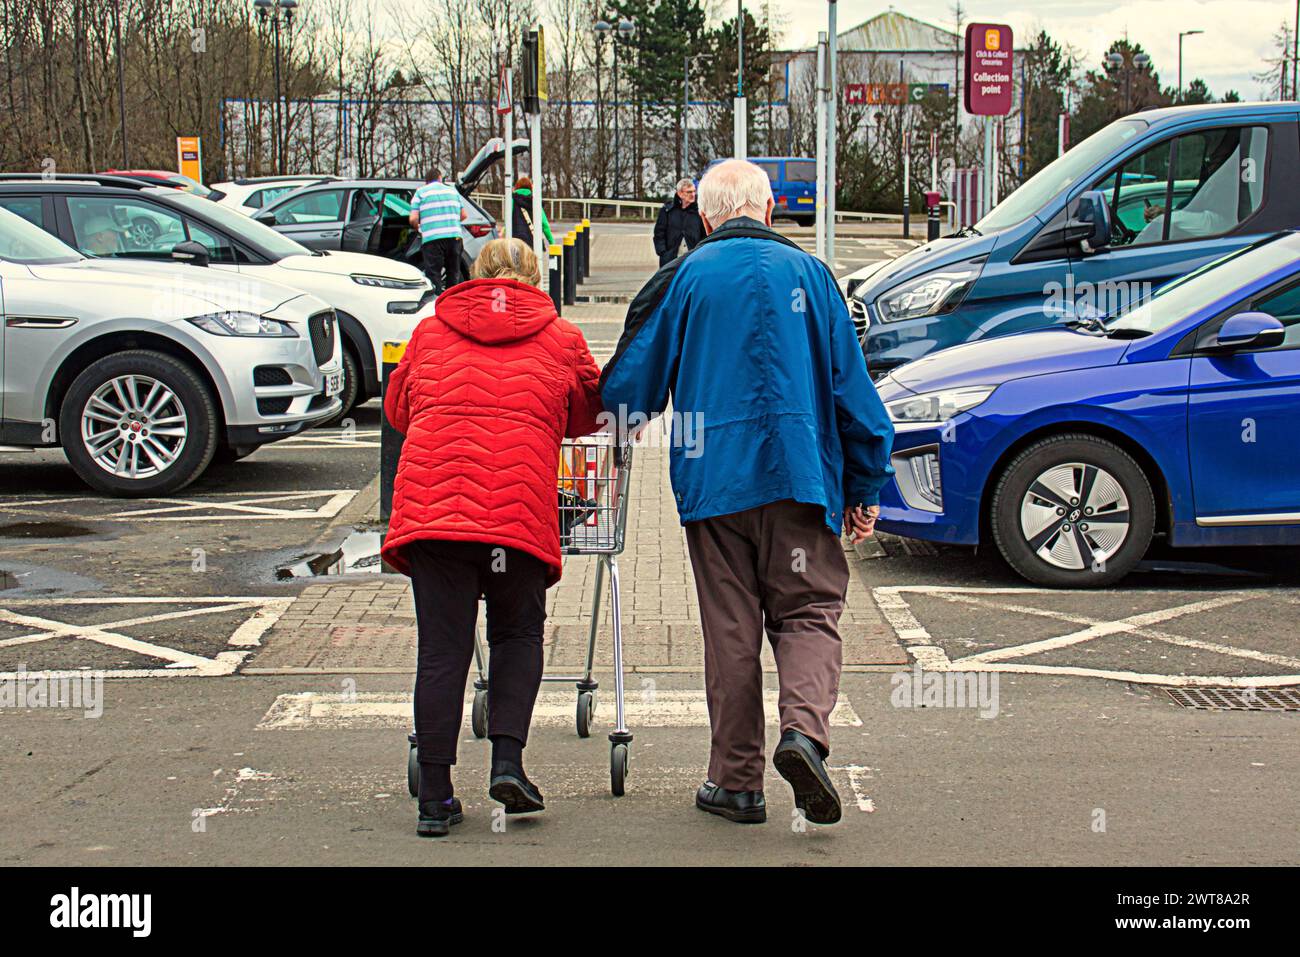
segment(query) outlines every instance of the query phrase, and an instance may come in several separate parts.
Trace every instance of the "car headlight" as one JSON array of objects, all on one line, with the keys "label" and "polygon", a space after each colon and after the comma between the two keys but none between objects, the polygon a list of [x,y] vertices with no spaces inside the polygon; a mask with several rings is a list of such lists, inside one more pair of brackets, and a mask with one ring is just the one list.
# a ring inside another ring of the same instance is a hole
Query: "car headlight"
[{"label": "car headlight", "polygon": [[350,277],[354,282],[366,286],[394,289],[403,289],[416,290],[424,288],[427,280],[402,280],[376,276],[354,274]]},{"label": "car headlight", "polygon": [[234,311],[207,314],[188,318],[190,322],[207,332],[217,335],[228,336],[272,337],[298,337],[297,331],[287,323],[249,312]]},{"label": "car headlight", "polygon": [[952,311],[960,304],[980,274],[980,267],[976,265],[961,264],[925,274],[903,283],[881,296],[876,302],[883,322],[891,322],[942,314]]},{"label": "car headlight", "polygon": [[940,424],[983,403],[995,390],[995,386],[982,386],[932,392],[894,400],[885,405],[892,422],[902,424],[927,423]]}]

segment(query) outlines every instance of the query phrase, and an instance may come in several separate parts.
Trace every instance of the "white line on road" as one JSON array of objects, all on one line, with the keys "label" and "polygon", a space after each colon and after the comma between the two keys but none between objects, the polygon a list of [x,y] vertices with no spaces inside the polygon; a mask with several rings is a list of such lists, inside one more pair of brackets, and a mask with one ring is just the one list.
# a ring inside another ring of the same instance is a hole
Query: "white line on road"
[{"label": "white line on road", "polygon": [[[347,728],[388,728],[409,729],[412,719],[412,703],[410,693],[364,692],[305,692],[279,695],[257,726],[257,730],[300,730],[310,728],[342,729]],[[708,714],[704,690],[654,690],[635,691],[625,699],[627,723],[632,728],[708,727]],[[576,692],[544,689],[539,695],[533,714],[534,727],[574,727]],[[832,726],[860,727],[862,723],[846,697],[841,696],[831,715]],[[613,728],[613,696],[598,694],[597,725]],[[764,704],[768,722],[778,721],[777,692],[764,691]]]},{"label": "white line on road", "polygon": [[[1292,667],[1298,659],[1178,636],[1148,628],[1150,624],[1262,597],[1254,592],[1225,595],[1107,622],[1019,604],[984,601],[975,596],[1088,595],[1087,591],[1024,587],[963,587],[921,584],[880,586],[872,589],[873,599],[912,658],[925,669],[944,672],[953,670],[1088,677],[1174,687],[1267,687],[1300,685],[1300,673],[1269,676],[1245,676],[1162,674],[1062,665],[1043,665],[1001,660],[1054,650],[1108,635],[1129,634],[1192,648],[1254,660],[1281,667]],[[953,661],[916,617],[903,595],[909,593],[933,596],[946,600],[985,605],[995,610],[1044,616],[1086,626],[1067,635],[983,652]],[[1132,595],[1167,595],[1163,591],[1148,589],[1125,592]]]}]

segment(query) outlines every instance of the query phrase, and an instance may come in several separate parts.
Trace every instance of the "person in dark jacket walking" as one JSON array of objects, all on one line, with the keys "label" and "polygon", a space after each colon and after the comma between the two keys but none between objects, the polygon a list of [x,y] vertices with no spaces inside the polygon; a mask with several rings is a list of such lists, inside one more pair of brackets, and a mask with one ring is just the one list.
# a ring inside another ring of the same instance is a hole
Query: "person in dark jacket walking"
[{"label": "person in dark jacket walking", "polygon": [[[532,180],[526,176],[520,176],[516,182],[513,193],[512,214],[512,236],[521,240],[531,248],[533,247],[532,208]],[[552,232],[543,207],[541,216],[543,234],[548,246],[554,243]]]},{"label": "person in dark jacket walking", "polygon": [[830,268],[770,228],[774,203],[767,174],[749,162],[731,159],[709,170],[700,186],[701,211],[708,234],[692,253],[662,267],[632,302],[617,350],[601,375],[602,404],[631,430],[673,402],[670,474],[696,580],[704,641],[705,681],[712,736],[708,778],[696,794],[697,807],[736,822],[763,822],[764,718],[761,646],[765,631],[777,664],[781,736],[772,763],[792,787],[796,804],[810,823],[839,821],[842,806],[824,765],[829,752],[829,718],[838,693],[842,658],[839,629],[849,574],[839,535],[844,521],[855,543],[873,533],[881,488],[889,479],[893,426],[871,381],[843,298]]},{"label": "person in dark jacket walking", "polygon": [[683,241],[687,251],[691,250],[703,239],[705,232],[696,200],[696,186],[690,178],[684,178],[677,183],[675,194],[671,200],[664,204],[659,214],[654,231],[654,247],[661,266],[677,258]]},{"label": "person in dark jacket walking", "polygon": [[418,638],[414,709],[419,768],[417,834],[444,837],[463,814],[452,788],[451,767],[455,763],[480,596],[486,597],[490,700],[488,736],[493,744],[489,796],[503,803],[507,814],[543,810],[543,796],[522,770],[533,705],[542,679],[546,589],[561,578],[561,551],[556,478],[562,438],[587,435],[599,428],[598,370],[580,329],[558,317],[549,296],[538,288],[542,274],[531,249],[514,238],[489,241],[474,264],[471,279],[438,296],[433,313],[419,322],[385,392],[384,411],[392,426],[405,435],[394,485],[392,515],[382,550],[384,561],[412,578]]}]

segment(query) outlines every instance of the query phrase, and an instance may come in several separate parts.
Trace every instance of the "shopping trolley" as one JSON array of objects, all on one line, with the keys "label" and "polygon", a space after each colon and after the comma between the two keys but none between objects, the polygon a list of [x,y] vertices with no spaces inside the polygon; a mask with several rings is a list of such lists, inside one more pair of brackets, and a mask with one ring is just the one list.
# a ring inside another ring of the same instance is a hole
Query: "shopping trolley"
[{"label": "shopping trolley", "polygon": [[[598,685],[593,676],[603,588],[608,577],[612,630],[615,697],[615,729],[609,734],[611,791],[616,797],[624,794],[629,765],[629,747],[633,737],[626,727],[618,556],[624,550],[628,505],[628,486],[631,464],[631,445],[605,433],[562,443],[557,480],[561,550],[566,557],[584,555],[596,557],[596,575],[585,664],[581,675],[542,675],[545,682],[574,682],[577,692],[575,723],[578,737],[589,738],[594,720]],[[471,711],[471,730],[477,739],[488,736],[489,689],[482,631],[475,629],[474,661],[477,673]],[[408,787],[412,796],[418,795],[419,768],[415,734],[409,734]]]}]

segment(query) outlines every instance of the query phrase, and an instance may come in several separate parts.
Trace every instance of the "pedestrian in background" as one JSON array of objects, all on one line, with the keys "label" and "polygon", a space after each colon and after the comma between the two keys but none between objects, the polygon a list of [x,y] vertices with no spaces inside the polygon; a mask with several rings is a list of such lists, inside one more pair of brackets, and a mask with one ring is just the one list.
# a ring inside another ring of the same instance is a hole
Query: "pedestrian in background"
[{"label": "pedestrian in background", "polygon": [[454,185],[444,182],[440,170],[434,166],[428,173],[427,182],[416,191],[412,198],[409,219],[411,226],[420,229],[424,272],[430,280],[436,293],[440,293],[458,284],[461,280],[460,275],[462,248],[461,223],[468,215],[462,204],[460,194]]},{"label": "pedestrian in background", "polygon": [[488,727],[492,756],[489,795],[510,814],[544,810],[542,794],[523,772],[523,753],[542,674],[546,589],[561,579],[557,470],[562,439],[595,432],[599,425],[598,369],[578,328],[558,317],[549,296],[540,290],[541,272],[533,251],[517,238],[489,241],[474,264],[471,279],[438,296],[434,313],[418,324],[385,394],[385,412],[392,425],[405,435],[394,486],[392,514],[382,557],[412,580],[419,636],[414,711],[419,767],[417,834],[442,837],[463,815],[453,791],[450,769],[455,763],[480,595],[486,597],[490,700]]},{"label": "pedestrian in background", "polygon": [[683,178],[677,183],[674,196],[661,208],[654,230],[654,247],[661,266],[677,258],[683,241],[689,253],[705,236],[705,230],[696,200],[696,186],[690,178]]},{"label": "pedestrian in background", "polygon": [[841,817],[841,804],[824,765],[829,752],[829,717],[837,698],[842,660],[838,624],[850,575],[839,535],[846,521],[856,543],[874,532],[880,490],[889,477],[893,428],[871,381],[843,298],[831,270],[770,227],[774,204],[768,176],[755,164],[732,159],[709,170],[699,187],[706,237],[691,254],[662,267],[632,302],[617,351],[602,373],[602,402],[620,418],[661,413],[671,397],[674,417],[693,417],[699,441],[687,450],[673,436],[670,473],[697,585],[704,643],[706,692],[712,733],[708,777],[695,796],[698,808],[739,823],[765,821],[763,676],[760,655],[765,630],[778,670],[780,738],[772,763],[792,787],[796,804],[810,823],[833,823]]},{"label": "pedestrian in background", "polygon": [[[513,193],[512,228],[513,236],[522,240],[531,248],[533,244],[532,181],[528,176],[520,176],[516,182]],[[554,243],[553,235],[544,209],[542,209],[541,217],[543,234],[548,246]]]}]

